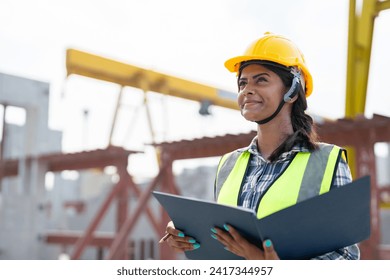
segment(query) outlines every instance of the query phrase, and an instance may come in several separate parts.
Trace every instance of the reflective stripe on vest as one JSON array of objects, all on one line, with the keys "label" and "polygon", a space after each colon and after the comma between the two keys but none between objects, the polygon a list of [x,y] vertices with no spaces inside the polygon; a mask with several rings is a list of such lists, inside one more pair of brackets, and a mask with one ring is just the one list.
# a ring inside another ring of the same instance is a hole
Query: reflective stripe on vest
[{"label": "reflective stripe on vest", "polygon": [[[311,153],[307,152],[298,152],[294,158],[285,170],[272,184],[261,199],[257,211],[257,217],[261,218],[283,209],[304,200],[329,191],[334,173],[336,169],[342,149],[336,146],[327,144],[320,144],[319,149]],[[216,187],[215,193],[218,203],[236,206],[240,195],[242,182],[249,162],[250,154],[248,151],[236,151],[226,155],[222,158],[218,168],[215,187]]]}]

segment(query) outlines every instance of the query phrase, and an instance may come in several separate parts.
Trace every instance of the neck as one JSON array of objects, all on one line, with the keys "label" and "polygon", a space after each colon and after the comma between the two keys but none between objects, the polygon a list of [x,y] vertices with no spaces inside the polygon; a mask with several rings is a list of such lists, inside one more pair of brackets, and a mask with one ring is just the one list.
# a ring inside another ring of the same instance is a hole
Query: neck
[{"label": "neck", "polygon": [[266,124],[262,125],[258,125],[257,136],[257,140],[258,148],[264,158],[268,159],[273,152],[286,140],[289,135],[293,134],[293,130],[290,118],[282,120],[278,120],[275,118],[274,120]]}]

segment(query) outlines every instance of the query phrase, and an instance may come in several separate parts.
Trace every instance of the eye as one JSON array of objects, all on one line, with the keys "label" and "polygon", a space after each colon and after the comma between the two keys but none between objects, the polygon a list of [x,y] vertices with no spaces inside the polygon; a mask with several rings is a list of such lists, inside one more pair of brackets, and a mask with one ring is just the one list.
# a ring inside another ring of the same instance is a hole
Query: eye
[{"label": "eye", "polygon": [[267,82],[267,79],[265,77],[261,76],[262,77],[257,78],[256,82],[259,83],[263,82]]},{"label": "eye", "polygon": [[239,80],[238,83],[238,87],[241,88],[245,87],[247,83],[245,80]]}]

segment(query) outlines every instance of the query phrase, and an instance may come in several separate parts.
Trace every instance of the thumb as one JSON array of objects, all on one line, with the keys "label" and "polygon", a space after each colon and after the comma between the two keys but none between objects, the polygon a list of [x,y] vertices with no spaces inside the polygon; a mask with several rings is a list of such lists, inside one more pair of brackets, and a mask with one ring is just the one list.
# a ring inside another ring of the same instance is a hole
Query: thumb
[{"label": "thumb", "polygon": [[272,241],[270,239],[266,239],[263,243],[263,245],[265,257],[266,260],[279,260],[279,258],[276,251],[274,249]]}]

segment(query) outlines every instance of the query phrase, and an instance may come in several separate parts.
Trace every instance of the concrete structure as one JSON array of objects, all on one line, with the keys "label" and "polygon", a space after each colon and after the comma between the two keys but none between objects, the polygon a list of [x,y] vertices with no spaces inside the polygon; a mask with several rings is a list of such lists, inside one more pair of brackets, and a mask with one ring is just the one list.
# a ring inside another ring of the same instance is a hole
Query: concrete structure
[{"label": "concrete structure", "polygon": [[34,259],[42,257],[42,245],[39,241],[39,235],[47,222],[45,208],[47,201],[45,186],[45,167],[36,160],[29,160],[28,157],[61,150],[61,132],[53,131],[48,128],[49,84],[42,82],[4,74],[0,74],[0,102],[6,112],[8,105],[23,108],[26,113],[25,124],[21,126],[8,124],[3,117],[3,129],[1,147],[0,161],[15,158],[19,159],[18,164],[19,176],[3,178],[0,170],[1,201],[0,216],[0,259]]}]

